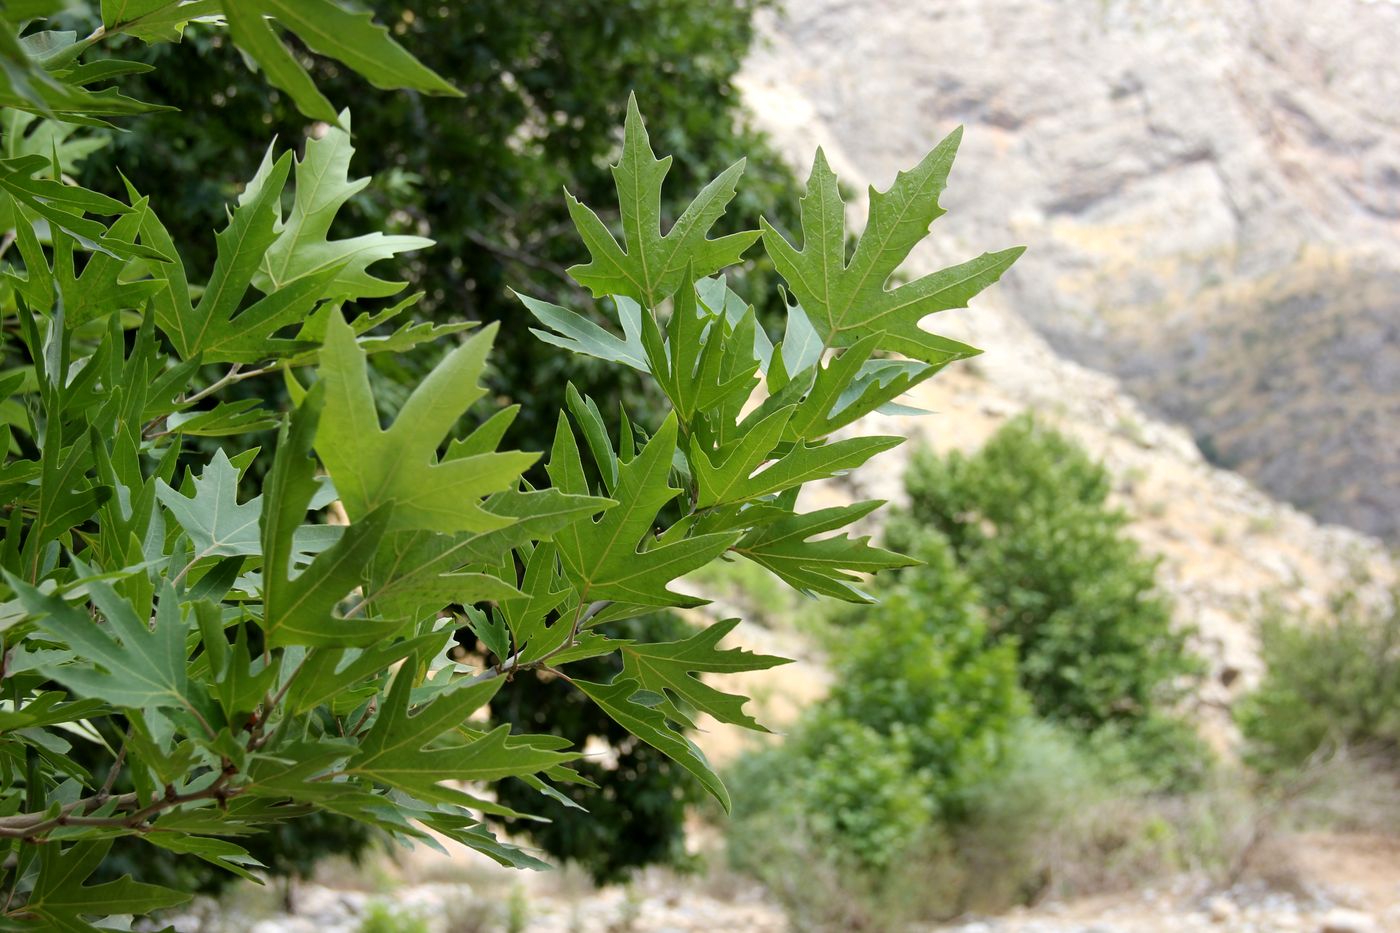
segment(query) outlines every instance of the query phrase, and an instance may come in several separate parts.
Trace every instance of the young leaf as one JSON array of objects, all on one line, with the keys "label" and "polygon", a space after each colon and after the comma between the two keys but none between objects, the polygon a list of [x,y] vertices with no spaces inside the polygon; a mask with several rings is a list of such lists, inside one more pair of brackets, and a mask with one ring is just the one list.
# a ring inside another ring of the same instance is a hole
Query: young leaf
[{"label": "young leaf", "polygon": [[[369,265],[402,252],[430,247],[434,241],[421,237],[374,232],[343,240],[327,239],[332,223],[342,207],[371,182],[369,177],[351,180],[347,175],[354,150],[350,140],[350,111],[340,113],[340,126],[331,126],[322,138],[308,140],[304,154],[295,166],[295,198],[288,217],[277,224],[277,235],[262,257],[253,283],[265,293],[275,294],[306,278],[321,283],[318,293],[322,299],[356,300],[393,295],[403,289],[403,283],[379,279],[366,272]],[[330,283],[322,283],[328,274]]]},{"label": "young leaf", "polygon": [[869,219],[850,262],[846,262],[845,206],[838,189],[836,177],[819,149],[801,205],[803,248],[795,248],[766,220],[761,221],[764,247],[828,347],[849,346],[869,334],[883,334],[879,346],[931,364],[943,364],[975,354],[975,349],[920,329],[919,322],[930,313],[965,306],[971,298],[996,281],[1024,250],[1020,247],[982,255],[972,261],[925,276],[890,290],[886,285],[915,246],[927,236],[930,224],[944,212],[938,203],[961,137],[961,129],[954,131],[911,171],[899,173],[888,191],[869,190]]},{"label": "young leaf", "polygon": [[189,536],[195,549],[195,560],[213,556],[261,555],[262,551],[259,534],[262,499],[260,495],[243,504],[237,503],[237,485],[240,472],[232,466],[223,450],[218,450],[199,478],[193,479],[194,495],[188,498],[161,481],[157,481],[156,494]]},{"label": "young leaf", "polygon": [[652,310],[681,286],[690,284],[685,270],[693,265],[695,277],[710,275],[738,261],[744,251],[759,237],[759,231],[747,231],[709,240],[708,232],[725,211],[744,169],[743,159],[728,168],[703,189],[666,234],[661,233],[660,203],[662,185],[672,158],[656,159],[634,97],[630,97],[625,124],[623,154],[613,169],[619,200],[625,245],[619,245],[596,214],[571,195],[567,195],[569,213],[591,255],[591,262],[569,268],[569,274],[596,297],[608,295],[631,297]]}]

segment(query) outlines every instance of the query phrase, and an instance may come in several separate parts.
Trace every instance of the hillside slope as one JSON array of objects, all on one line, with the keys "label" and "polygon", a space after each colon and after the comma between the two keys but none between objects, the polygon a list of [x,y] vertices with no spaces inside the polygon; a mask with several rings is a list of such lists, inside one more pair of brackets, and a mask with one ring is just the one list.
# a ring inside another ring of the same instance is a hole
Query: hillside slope
[{"label": "hillside slope", "polygon": [[[1041,304],[1067,301],[1075,279],[1097,276],[1106,262],[1096,248],[1076,249],[1062,225],[1027,205],[1068,191],[1109,170],[1066,153],[1037,173],[1026,163],[1025,142],[1003,114],[1021,109],[975,78],[923,85],[923,72],[1008,73],[1025,95],[1054,93],[1031,61],[1018,72],[1004,61],[1014,41],[989,27],[966,34],[978,17],[971,5],[953,3],[941,19],[926,14],[907,29],[892,0],[852,4],[826,0],[790,3],[787,19],[770,18],[764,26],[769,42],[747,65],[744,87],[748,102],[784,152],[799,166],[819,144],[850,187],[888,183],[896,168],[911,165],[945,131],[960,121],[969,124],[962,155],[943,203],[951,211],[906,269],[911,275],[1021,241],[1034,246],[1009,281],[976,301],[972,310],[943,314],[937,330],[987,349],[987,354],[949,369],[918,390],[911,402],[935,414],[862,427],[945,448],[975,448],[1006,418],[1027,407],[1042,412],[1107,463],[1116,479],[1118,500],[1134,516],[1133,533],[1163,560],[1161,579],[1176,601],[1178,619],[1198,630],[1198,648],[1211,664],[1211,677],[1199,698],[1222,745],[1231,735],[1224,707],[1259,674],[1253,624],[1266,600],[1279,599],[1286,605],[1320,607],[1334,587],[1347,584],[1359,568],[1382,580],[1395,574],[1390,556],[1379,540],[1348,528],[1326,525],[1262,492],[1247,479],[1207,462],[1189,431],[1169,424],[1137,403],[1119,380],[1072,361],[1056,350],[1065,334],[1044,334],[1026,320]],[[1350,405],[1353,400],[1326,385],[1288,411],[1260,400],[1219,405],[1215,414],[1229,423],[1219,436],[1262,461],[1257,477],[1280,465],[1267,446],[1269,433],[1283,435],[1301,461],[1306,443],[1297,430],[1334,431],[1343,416],[1308,405]],[[1175,168],[1142,166],[1129,198],[1144,217],[1161,212],[1167,235],[1179,236],[1170,215]],[[863,495],[899,499],[899,452],[888,455],[883,469],[862,471],[852,478]],[[1103,317],[1084,324],[1106,343],[1128,346]],[[1185,288],[1178,263],[1155,273],[1160,288]],[[1014,21],[1012,6],[1033,19],[1041,5],[986,2]],[[1334,469],[1384,471],[1320,449],[1318,455],[1346,461]],[[998,48],[996,64],[981,59],[970,47],[982,42]],[[1270,415],[1253,431],[1251,405]],[[1375,494],[1366,477],[1348,474],[1348,481]],[[857,224],[864,205],[852,205],[851,217]],[[938,42],[926,45],[917,40],[937,34]],[[1229,357],[1226,343],[1210,350]]]},{"label": "hillside slope", "polygon": [[844,150],[849,179],[885,184],[958,123],[968,127],[941,235],[950,258],[1022,241],[1032,247],[1004,282],[1001,296],[1061,353],[1119,377],[1156,412],[1186,424],[1208,455],[1321,518],[1394,539],[1400,534],[1400,141],[1399,5],[1392,2],[1281,0],[1108,0],[1080,3],[974,0],[910,3],[899,0],[790,0],[784,17],[768,16],[767,43],[747,67],[750,98],[767,123],[805,165],[816,139]]}]

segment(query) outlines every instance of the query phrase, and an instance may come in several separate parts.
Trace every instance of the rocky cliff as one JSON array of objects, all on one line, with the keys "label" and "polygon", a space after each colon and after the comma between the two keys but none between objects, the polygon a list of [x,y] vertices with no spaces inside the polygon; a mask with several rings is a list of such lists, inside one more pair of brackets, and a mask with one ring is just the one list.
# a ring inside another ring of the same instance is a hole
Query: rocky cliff
[{"label": "rocky cliff", "polygon": [[789,0],[784,14],[767,18],[766,43],[747,68],[748,98],[804,166],[818,140],[841,151],[849,180],[884,184],[958,123],[968,127],[939,239],[949,259],[1019,241],[1032,247],[1004,282],[999,297],[1064,356],[1115,375],[1153,412],[1184,423],[1212,461],[1233,467],[1276,495],[1323,519],[1394,539],[1400,530],[1400,165],[1400,6],[1392,2],[1289,0],[860,0]]},{"label": "rocky cliff", "polygon": [[[1357,2],[1094,2],[794,0],[764,22],[765,43],[745,68],[744,91],[759,120],[802,171],[818,144],[849,185],[886,184],[958,123],[968,127],[934,238],[910,261],[910,274],[1021,242],[1032,247],[999,287],[940,321],[938,330],[989,350],[922,386],[913,402],[936,413],[879,426],[940,447],[975,447],[1005,418],[1027,406],[1043,411],[1107,462],[1140,540],[1164,559],[1162,577],[1213,670],[1201,704],[1218,712],[1259,673],[1252,624],[1266,600],[1317,607],[1360,568],[1384,580],[1395,571],[1377,538],[1319,521],[1260,490],[1260,485],[1324,515],[1381,534],[1400,530],[1400,291],[1400,206],[1400,71],[1380,65],[1400,41],[1400,7]],[[899,498],[898,468],[859,473],[865,495]],[[1250,477],[1213,466],[1202,448]],[[1228,718],[1205,716],[1227,738]]]}]

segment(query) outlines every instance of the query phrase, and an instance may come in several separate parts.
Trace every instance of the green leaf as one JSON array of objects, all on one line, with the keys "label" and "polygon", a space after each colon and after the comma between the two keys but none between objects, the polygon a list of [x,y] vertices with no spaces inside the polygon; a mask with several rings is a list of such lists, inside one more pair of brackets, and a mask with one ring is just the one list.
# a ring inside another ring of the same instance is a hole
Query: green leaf
[{"label": "green leaf", "polygon": [[[618,485],[614,495],[620,504],[606,511],[598,521],[581,520],[561,530],[555,537],[561,559],[582,603],[599,600],[651,606],[694,606],[703,602],[669,591],[667,583],[711,561],[736,540],[735,534],[715,533],[644,547],[660,509],[681,492],[669,485],[668,476],[675,451],[677,422],[673,413],[636,457],[620,466]],[[566,418],[561,412],[548,471],[555,487],[570,494],[588,493],[576,440]]]},{"label": "green leaf", "polygon": [[846,506],[828,508],[805,514],[790,514],[752,529],[734,547],[735,551],[766,568],[797,589],[853,602],[873,602],[858,586],[864,580],[857,574],[916,565],[918,561],[869,544],[869,535],[854,539],[844,534],[810,541],[813,536],[841,528],[860,520],[884,503],[879,501],[868,501]]},{"label": "green leaf", "polygon": [[108,842],[82,842],[62,850],[57,842],[40,847],[38,879],[21,913],[46,922],[51,929],[73,933],[77,931],[94,931],[98,929],[83,921],[83,916],[105,918],[113,915],[130,914],[142,915],[158,909],[176,906],[190,899],[190,895],[159,886],[134,882],[128,874],[108,883],[89,885],[84,883],[100,866],[112,843]]},{"label": "green leaf", "polygon": [[352,12],[330,0],[223,0],[226,10],[236,2],[273,18],[296,35],[310,50],[342,62],[377,87],[385,89],[410,89],[432,94],[461,96],[461,92],[421,63],[390,37],[386,28],[373,22],[372,14]]},{"label": "green leaf", "polygon": [[486,392],[478,383],[498,326],[493,323],[457,347],[414,389],[389,430],[381,429],[368,378],[365,352],[357,345],[353,333],[337,312],[332,315],[321,357],[321,375],[326,387],[326,407],[315,445],[331,476],[352,520],[390,503],[394,506],[390,529],[420,529],[442,532],[485,531],[504,526],[511,520],[482,509],[481,497],[510,488],[538,456],[519,452],[485,452],[439,461],[436,451],[462,413]]},{"label": "green leaf", "polygon": [[223,5],[232,39],[262,70],[270,83],[288,94],[301,112],[309,118],[335,124],[338,120],[336,109],[317,87],[314,80],[283,43],[255,3],[230,2]]},{"label": "green leaf", "polygon": [[622,647],[623,668],[622,677],[633,679],[644,689],[682,701],[685,707],[668,704],[664,709],[670,719],[694,728],[694,724],[684,712],[686,707],[709,714],[718,721],[764,732],[769,731],[742,710],[749,698],[720,691],[702,682],[696,675],[762,670],[789,663],[790,659],[754,654],[742,649],[717,650],[716,646],[738,623],[739,619],[729,619],[717,623],[683,641],[648,644],[631,643]]},{"label": "green leaf", "polygon": [[765,249],[828,347],[848,346],[871,334],[884,334],[879,346],[937,366],[975,354],[975,349],[920,329],[919,322],[930,313],[965,306],[971,298],[996,281],[1024,250],[1020,247],[989,254],[890,289],[887,284],[914,247],[927,236],[930,224],[944,212],[938,203],[961,137],[961,129],[954,131],[913,170],[899,173],[888,191],[869,190],[869,221],[848,264],[846,260],[845,208],[834,175],[819,149],[801,205],[803,249],[794,248],[766,219],[761,223]]},{"label": "green leaf", "polygon": [[743,502],[793,488],[810,481],[834,476],[859,466],[872,457],[903,442],[903,438],[891,436],[856,437],[825,444],[810,445],[800,441],[779,457],[771,458],[795,409],[790,407],[775,411],[741,434],[739,440],[717,464],[698,443],[693,444],[691,462],[698,488],[696,504],[699,508]]},{"label": "green leaf", "polygon": [[[280,216],[280,198],[292,166],[289,152],[274,161],[269,149],[257,173],[239,198],[225,229],[216,236],[217,256],[210,279],[198,303],[193,305],[183,267],[176,263],[166,273],[167,286],[155,303],[158,323],[171,340],[183,360],[202,354],[206,361],[246,361],[251,345],[253,360],[299,348],[291,341],[273,341],[272,334],[306,315],[316,303],[332,273],[294,289],[269,295],[240,312],[243,300],[266,253],[277,238],[276,226]],[[142,237],[157,248],[174,250],[174,243],[152,212],[142,223]]]},{"label": "green leaf", "polygon": [[171,587],[163,586],[152,627],[137,616],[131,605],[102,580],[89,580],[87,591],[106,622],[100,625],[85,612],[75,608],[57,595],[46,595],[6,572],[6,578],[26,610],[39,618],[38,628],[67,645],[86,662],[54,666],[44,672],[81,696],[97,698],[117,707],[197,710],[188,690],[186,636],[189,628]]},{"label": "green leaf", "polygon": [[704,788],[729,812],[732,803],[727,790],[699,748],[682,733],[672,728],[661,710],[634,701],[633,697],[642,689],[635,680],[619,677],[608,685],[576,679],[570,681],[597,704],[606,714],[630,733],[661,751],[696,777]]},{"label": "green leaf", "polygon": [[574,759],[578,755],[537,748],[521,737],[511,737],[508,723],[463,744],[427,747],[464,723],[470,715],[492,699],[504,679],[497,678],[476,684],[464,683],[441,692],[410,716],[411,677],[408,668],[400,668],[377,720],[361,741],[358,752],[347,767],[347,772],[425,797],[435,797],[439,781],[497,780],[509,776],[532,774]]},{"label": "green leaf", "polygon": [[630,297],[653,309],[683,285],[688,285],[687,266],[693,266],[695,277],[710,275],[738,261],[745,250],[758,238],[758,231],[747,231],[709,240],[708,233],[735,194],[736,184],[744,169],[744,159],[729,167],[703,189],[666,234],[661,234],[661,188],[672,158],[656,159],[634,96],[629,98],[622,157],[612,169],[619,198],[625,246],[618,243],[595,213],[571,195],[567,195],[569,213],[591,255],[591,262],[569,268],[569,274],[596,297],[608,295]]},{"label": "green leaf", "polygon": [[156,495],[190,537],[195,549],[195,560],[216,556],[260,555],[262,551],[259,532],[262,498],[258,496],[241,505],[237,500],[238,473],[222,449],[217,451],[198,479],[192,479],[195,494],[188,498],[161,481],[157,481]]},{"label": "green leaf", "polygon": [[356,519],[332,546],[319,553],[308,567],[291,577],[296,549],[295,536],[318,489],[311,449],[317,430],[323,389],[320,383],[311,390],[279,436],[277,454],[265,485],[262,525],[264,629],[270,645],[358,645],[376,641],[401,625],[400,619],[351,618],[334,613],[339,603],[363,581],[365,567],[370,563],[389,524],[393,505],[384,505]]},{"label": "green leaf", "polygon": [[288,217],[277,224],[278,236],[263,256],[253,282],[261,290],[271,295],[309,278],[320,283],[329,274],[331,280],[320,287],[320,298],[356,301],[366,298],[390,296],[402,290],[404,283],[382,280],[367,273],[367,266],[405,251],[428,248],[434,241],[421,237],[374,232],[343,240],[327,239],[335,216],[348,201],[370,183],[370,178],[351,179],[347,175],[354,150],[350,140],[350,114],[347,110],[340,113],[340,126],[331,126],[322,138],[309,140],[295,170],[295,198]]},{"label": "green leaf", "polygon": [[641,309],[637,302],[624,296],[613,296],[624,338],[619,338],[577,313],[550,303],[517,293],[513,293],[547,330],[531,327],[531,332],[544,342],[580,354],[611,362],[619,362],[645,373],[650,370],[641,340]]}]

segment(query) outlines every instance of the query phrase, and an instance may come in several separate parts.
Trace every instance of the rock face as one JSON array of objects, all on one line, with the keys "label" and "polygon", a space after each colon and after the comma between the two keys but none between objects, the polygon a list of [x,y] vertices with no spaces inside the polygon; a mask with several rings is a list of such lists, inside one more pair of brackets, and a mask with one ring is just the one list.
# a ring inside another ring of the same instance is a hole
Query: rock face
[{"label": "rock face", "polygon": [[[1007,417],[1029,406],[1043,413],[1108,463],[1140,541],[1164,560],[1160,576],[1213,670],[1199,700],[1223,745],[1231,738],[1226,705],[1259,675],[1253,624],[1267,601],[1314,609],[1361,567],[1382,581],[1394,578],[1386,548],[1373,537],[1317,521],[1203,457],[1198,438],[1270,490],[1290,490],[1312,508],[1378,532],[1394,532],[1400,516],[1400,289],[1400,248],[1384,257],[1379,246],[1399,239],[1400,135],[1384,118],[1400,99],[1400,72],[1377,65],[1386,43],[1400,48],[1400,8],[1344,0],[1331,4],[1234,2],[1051,4],[1010,0],[913,4],[889,0],[791,0],[785,15],[764,21],[765,44],[745,68],[744,94],[781,149],[801,166],[819,144],[848,186],[884,185],[960,122],[968,128],[935,234],[907,263],[911,275],[1019,242],[1033,245],[1007,278],[967,310],[941,315],[934,329],[990,350],[919,388],[912,403],[936,414],[863,425],[862,430],[906,435],[939,448],[975,448]],[[893,452],[880,468],[854,474],[862,495],[899,499],[901,468]],[[1237,295],[1268,296],[1269,315]],[[1171,426],[1161,412],[1175,413],[1195,430]],[[853,203],[849,215],[859,225],[864,205]]]},{"label": "rock face", "polygon": [[1234,467],[1270,491],[1321,518],[1394,539],[1400,535],[1400,71],[1391,64],[1400,42],[1400,4],[1359,0],[1112,0],[1049,4],[1034,0],[863,0],[793,0],[764,23],[768,43],[748,63],[747,96],[779,139],[805,164],[816,141],[838,151],[846,179],[883,185],[956,125],[967,125],[938,246],[946,261],[1021,242],[1032,246],[1003,283],[1000,297],[1066,357],[1116,374],[1153,411],[1185,423],[1213,461]]}]

